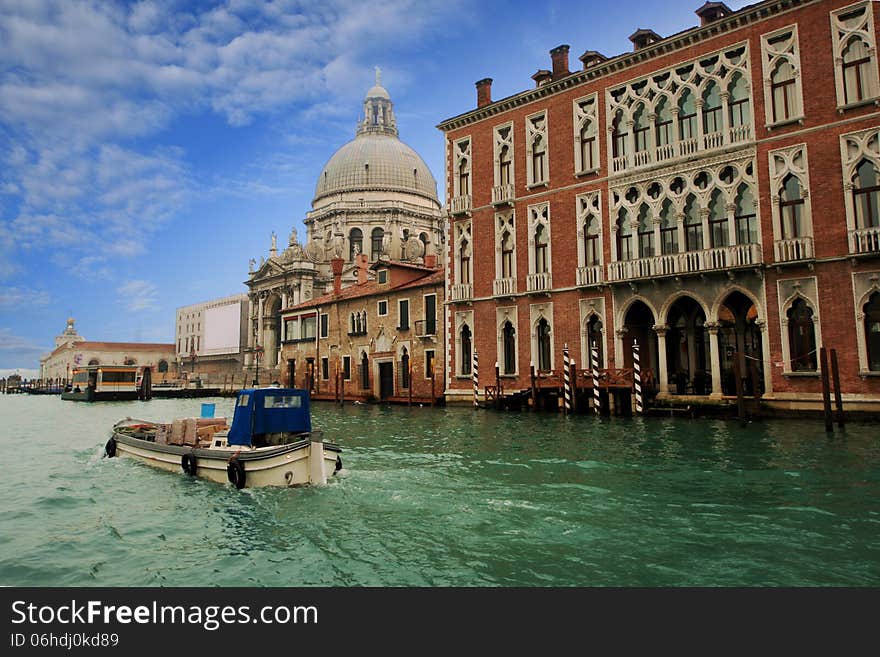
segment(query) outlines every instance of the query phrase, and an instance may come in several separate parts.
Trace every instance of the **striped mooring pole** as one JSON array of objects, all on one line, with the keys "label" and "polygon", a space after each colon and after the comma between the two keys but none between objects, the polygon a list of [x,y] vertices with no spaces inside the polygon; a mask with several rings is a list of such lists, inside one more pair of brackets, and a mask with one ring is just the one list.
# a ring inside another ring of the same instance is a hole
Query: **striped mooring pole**
[{"label": "striped mooring pole", "polygon": [[601,412],[601,401],[599,385],[599,373],[598,350],[597,344],[594,340],[591,347],[591,366],[593,385],[593,393],[594,411],[598,416]]},{"label": "striped mooring pole", "polygon": [[564,412],[567,416],[572,413],[571,391],[570,368],[570,357],[568,345],[565,342],[563,350],[563,360],[564,408]]},{"label": "striped mooring pole", "polygon": [[473,404],[475,408],[479,406],[478,399],[478,355],[477,350],[475,347],[473,351],[472,364],[473,390]]},{"label": "striped mooring pole", "polygon": [[634,339],[632,348],[633,358],[634,376],[635,398],[635,407],[637,413],[643,413],[642,394],[642,384],[640,363],[639,346],[636,339]]}]

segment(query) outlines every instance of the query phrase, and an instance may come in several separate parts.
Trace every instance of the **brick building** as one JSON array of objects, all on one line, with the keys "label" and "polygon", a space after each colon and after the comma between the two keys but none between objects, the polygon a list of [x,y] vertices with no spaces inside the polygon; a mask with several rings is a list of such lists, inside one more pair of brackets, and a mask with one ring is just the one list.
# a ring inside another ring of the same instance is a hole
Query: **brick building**
[{"label": "brick building", "polygon": [[357,283],[342,288],[342,277],[345,261],[339,258],[332,261],[335,283],[333,292],[282,310],[282,342],[283,384],[311,389],[317,398],[333,398],[337,393],[336,372],[343,372],[345,399],[402,401],[412,399],[429,403],[433,392],[434,398],[442,398],[444,389],[442,310],[444,298],[444,271],[435,267],[436,257],[428,254],[423,264],[385,259],[370,264],[365,253],[356,257]]},{"label": "brick building", "polygon": [[450,221],[447,255],[448,399],[470,395],[470,348],[479,350],[482,375],[496,359],[507,389],[528,388],[530,363],[541,372],[558,372],[565,343],[580,366],[588,362],[590,343],[597,344],[603,367],[629,367],[633,340],[641,344],[641,361],[663,395],[697,394],[717,397],[734,392],[736,360],[745,376],[747,393],[759,388],[767,400],[790,407],[815,405],[821,395],[819,348],[836,348],[845,402],[867,406],[880,400],[880,127],[876,5],[872,2],[769,0],[732,12],[724,3],[708,2],[696,11],[701,24],[665,38],[645,28],[632,33],[633,51],[610,58],[591,50],[581,55],[582,70],[570,71],[567,44],[550,50],[551,68],[534,73],[535,87],[494,102],[489,78],[477,82],[477,108],[440,123],[446,138],[446,191]]}]

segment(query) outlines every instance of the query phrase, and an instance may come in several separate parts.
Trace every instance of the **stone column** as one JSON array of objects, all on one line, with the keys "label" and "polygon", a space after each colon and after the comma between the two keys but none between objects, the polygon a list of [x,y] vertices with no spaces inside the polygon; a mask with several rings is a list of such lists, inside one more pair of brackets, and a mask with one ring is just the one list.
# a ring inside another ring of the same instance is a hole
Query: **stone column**
[{"label": "stone column", "polygon": [[624,352],[625,344],[625,339],[629,328],[623,327],[616,329],[615,333],[616,337],[615,346],[615,356],[614,360],[616,368],[620,369],[624,367],[625,359],[625,350]]},{"label": "stone column", "polygon": [[720,93],[722,104],[722,140],[725,145],[731,143],[730,132],[729,109],[729,92],[725,90]]},{"label": "stone column", "polygon": [[246,327],[247,335],[247,346],[248,350],[244,356],[244,363],[245,367],[251,367],[253,355],[251,351],[254,346],[254,301],[253,296],[249,295],[248,298],[248,307]]},{"label": "stone column", "polygon": [[258,344],[262,344],[264,340],[264,306],[265,292],[260,292],[258,306],[257,329],[257,336]]},{"label": "stone column", "polygon": [[770,346],[769,341],[768,326],[766,320],[759,320],[755,322],[761,332],[762,356],[762,366],[765,394],[772,394],[772,381],[773,365],[770,353]]},{"label": "stone column", "polygon": [[666,342],[666,335],[669,328],[669,324],[657,324],[652,327],[657,336],[658,352],[658,368],[659,370],[657,379],[659,387],[659,392],[664,393],[669,393],[668,380]]},{"label": "stone column", "polygon": [[719,323],[705,323],[705,328],[709,331],[710,337],[710,354],[711,370],[712,388],[711,397],[722,397],[721,384],[721,369],[720,354],[718,338],[720,327]]}]

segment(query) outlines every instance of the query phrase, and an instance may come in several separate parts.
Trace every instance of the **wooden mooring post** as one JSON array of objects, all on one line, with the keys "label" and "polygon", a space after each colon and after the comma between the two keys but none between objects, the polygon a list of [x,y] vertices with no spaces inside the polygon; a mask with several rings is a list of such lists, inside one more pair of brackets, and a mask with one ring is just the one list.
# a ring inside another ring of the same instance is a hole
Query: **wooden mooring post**
[{"label": "wooden mooring post", "polygon": [[500,368],[497,360],[495,363],[495,406],[496,410],[501,410],[503,406],[501,397]]},{"label": "wooden mooring post", "polygon": [[572,359],[569,367],[571,375],[570,376],[572,384],[572,404],[571,413],[577,413],[577,396],[578,392],[577,379],[577,370],[576,361]]},{"label": "wooden mooring post", "polygon": [[845,425],[839,374],[837,355],[836,349],[830,349],[830,359],[832,380],[834,388],[836,414],[837,424],[842,429]]},{"label": "wooden mooring post", "polygon": [[601,415],[601,395],[599,387],[599,372],[598,349],[597,342],[593,341],[591,348],[591,363],[593,390],[593,400],[595,415]]},{"label": "wooden mooring post", "polygon": [[538,410],[537,390],[536,383],[536,372],[534,363],[532,362],[530,365],[530,378],[531,392],[532,406],[533,410]]},{"label": "wooden mooring post", "polygon": [[733,366],[735,381],[735,386],[737,401],[738,418],[741,420],[745,419],[745,406],[743,386],[743,380],[742,371],[740,363],[740,352],[733,352]]},{"label": "wooden mooring post", "polygon": [[564,402],[563,407],[564,415],[570,415],[572,410],[571,397],[570,363],[570,358],[568,345],[565,342],[563,350],[563,388]]},{"label": "wooden mooring post", "polygon": [[[478,372],[478,353],[476,348],[474,348],[472,356],[472,370],[473,392],[473,408],[479,408],[478,395],[478,387],[479,383]],[[432,379],[432,388],[433,386],[433,378]],[[431,376],[433,377],[433,371]]]},{"label": "wooden mooring post", "polygon": [[827,432],[833,431],[831,408],[829,382],[828,361],[825,347],[820,347],[820,358],[821,378],[823,405],[825,428]]},{"label": "wooden mooring post", "polygon": [[414,383],[412,375],[413,368],[411,362],[407,358],[407,371],[408,393],[408,407],[412,407],[412,395],[413,391]]}]

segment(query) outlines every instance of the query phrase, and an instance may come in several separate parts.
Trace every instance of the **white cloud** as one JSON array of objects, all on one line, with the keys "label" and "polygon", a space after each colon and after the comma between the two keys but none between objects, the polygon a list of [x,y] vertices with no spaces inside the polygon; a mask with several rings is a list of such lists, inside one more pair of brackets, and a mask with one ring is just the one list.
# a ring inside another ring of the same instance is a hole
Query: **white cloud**
[{"label": "white cloud", "polygon": [[124,304],[127,309],[132,311],[155,310],[159,309],[158,298],[158,291],[155,285],[146,281],[140,280],[131,280],[120,286],[117,290],[120,302]]},{"label": "white cloud", "polygon": [[44,290],[19,287],[9,287],[7,288],[0,288],[0,306],[44,306],[49,304],[50,300],[49,294]]},{"label": "white cloud", "polygon": [[39,357],[51,349],[48,347],[39,345],[33,342],[30,338],[14,335],[10,329],[6,328],[0,327],[0,353],[7,362],[12,361],[24,363],[33,363],[39,361]]}]

